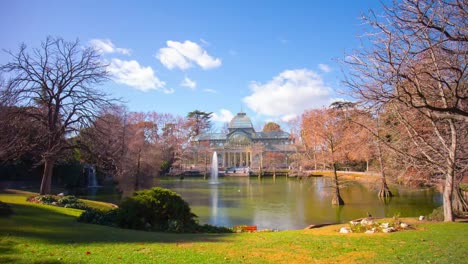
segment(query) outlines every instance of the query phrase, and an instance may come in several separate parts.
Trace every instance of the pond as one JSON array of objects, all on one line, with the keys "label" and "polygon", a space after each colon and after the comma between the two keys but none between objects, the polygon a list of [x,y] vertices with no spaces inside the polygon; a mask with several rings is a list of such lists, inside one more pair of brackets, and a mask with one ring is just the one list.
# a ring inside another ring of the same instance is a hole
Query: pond
[{"label": "pond", "polygon": [[276,229],[280,230],[293,229],[302,229],[311,224],[340,223],[367,216],[368,211],[373,217],[391,217],[397,215],[404,217],[427,215],[435,208],[443,204],[441,194],[430,188],[418,189],[412,189],[396,186],[390,189],[397,195],[385,203],[377,198],[377,190],[371,186],[367,186],[357,182],[351,183],[340,191],[346,204],[339,207],[331,205],[330,187],[330,179],[322,177],[302,179],[280,177],[259,179],[255,177],[225,177],[219,179],[219,184],[209,184],[209,180],[197,178],[186,178],[182,180],[173,178],[161,178],[156,181],[156,185],[173,190],[182,196],[190,205],[193,211],[199,218],[201,224],[207,223],[214,225],[231,227],[237,225],[255,225],[260,229]]}]

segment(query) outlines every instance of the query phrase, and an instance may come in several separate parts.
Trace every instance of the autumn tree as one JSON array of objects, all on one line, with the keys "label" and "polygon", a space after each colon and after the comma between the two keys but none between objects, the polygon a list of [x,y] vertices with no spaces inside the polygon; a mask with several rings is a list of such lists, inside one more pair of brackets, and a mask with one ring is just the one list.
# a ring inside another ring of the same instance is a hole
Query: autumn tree
[{"label": "autumn tree", "polygon": [[369,168],[369,160],[375,155],[379,164],[380,178],[380,188],[378,193],[378,197],[383,198],[387,198],[393,196],[387,184],[387,175],[384,154],[384,144],[380,141],[385,138],[384,131],[380,122],[380,117],[379,113],[374,115],[358,107],[356,103],[345,101],[339,101],[331,103],[330,108],[340,111],[345,118],[342,124],[345,131],[346,143],[346,155],[347,159],[356,161],[365,160],[366,162],[366,172]]},{"label": "autumn tree", "polygon": [[133,177],[135,190],[151,186],[153,178],[159,174],[162,161],[161,155],[162,143],[159,139],[157,124],[151,121],[145,113],[131,113],[128,120],[128,146],[126,159],[129,161],[129,170],[129,175]]},{"label": "autumn tree", "polygon": [[171,167],[181,167],[184,160],[189,159],[189,139],[190,133],[189,126],[187,126],[188,120],[189,119],[166,113],[162,113],[150,112],[149,117],[158,127],[159,139],[161,142],[162,161],[164,166],[163,171],[166,172]]},{"label": "autumn tree", "polygon": [[113,106],[102,110],[98,118],[94,121],[92,126],[86,129],[81,130],[77,139],[80,143],[80,155],[84,162],[95,164],[101,172],[113,177],[117,180],[123,178],[124,170],[124,161],[126,153],[128,139],[127,124],[127,119],[128,113],[124,106]]},{"label": "autumn tree", "polygon": [[[333,190],[332,205],[344,205],[344,202],[340,194],[340,184],[337,173],[337,163],[342,160],[347,150],[347,138],[345,134],[346,130],[344,116],[341,111],[331,108],[327,109],[318,109],[306,111],[303,115],[302,122],[303,133],[302,134],[304,142],[309,142],[308,144],[317,144],[317,150],[322,150],[322,152],[326,152],[326,155],[333,170]],[[317,141],[312,143],[309,141]]]},{"label": "autumn tree", "polygon": [[102,107],[110,103],[106,96],[95,87],[108,79],[108,74],[98,52],[91,48],[86,48],[80,45],[79,41],[67,42],[60,38],[48,37],[42,44],[40,48],[29,50],[24,43],[19,48],[18,53],[8,52],[11,58],[10,62],[0,66],[0,71],[10,78],[1,92],[14,98],[15,105],[21,107],[32,107],[38,110],[25,112],[37,124],[43,127],[44,132],[43,137],[47,143],[45,149],[41,154],[44,170],[39,194],[47,194],[51,192],[51,180],[55,163],[64,150],[71,147],[66,138],[78,132],[83,128],[88,126]]},{"label": "autumn tree", "polygon": [[279,124],[278,124],[274,122],[269,122],[265,124],[262,131],[265,132],[282,132],[282,130]]},{"label": "autumn tree", "polygon": [[159,175],[164,158],[163,153],[163,143],[158,126],[154,117],[155,113],[127,112],[125,108],[121,107],[114,107],[104,110],[90,128],[81,131],[79,139],[82,143],[85,159],[97,165],[99,169],[114,177],[118,182],[121,190],[127,195],[136,190],[151,187],[154,177]]},{"label": "autumn tree", "polygon": [[376,111],[383,108],[393,111],[397,120],[404,130],[409,140],[418,153],[399,151],[405,156],[434,169],[433,175],[443,174],[445,179],[443,196],[445,221],[454,221],[452,202],[454,198],[463,202],[461,197],[454,197],[454,191],[459,189],[453,182],[466,167],[467,154],[466,142],[461,142],[460,134],[466,133],[468,120],[467,88],[468,28],[467,12],[468,6],[466,1],[448,0],[403,0],[390,7],[384,6],[384,15],[371,14],[363,19],[369,24],[369,32],[365,42],[370,44],[346,57],[345,62],[348,68],[347,84],[361,102]]}]

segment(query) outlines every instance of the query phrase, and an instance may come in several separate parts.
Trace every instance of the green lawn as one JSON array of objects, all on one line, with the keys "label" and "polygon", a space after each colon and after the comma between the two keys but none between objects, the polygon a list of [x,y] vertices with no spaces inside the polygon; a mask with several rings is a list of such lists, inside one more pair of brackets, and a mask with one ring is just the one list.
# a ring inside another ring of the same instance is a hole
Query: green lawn
[{"label": "green lawn", "polygon": [[331,226],[313,230],[302,230],[265,233],[221,234],[177,234],[155,233],[120,229],[76,222],[76,218],[81,212],[80,210],[26,203],[27,194],[0,194],[0,200],[11,204],[16,214],[8,218],[0,218],[0,263],[468,263],[468,225],[464,223],[419,223],[415,230],[386,234],[341,234],[337,232],[340,226]]}]

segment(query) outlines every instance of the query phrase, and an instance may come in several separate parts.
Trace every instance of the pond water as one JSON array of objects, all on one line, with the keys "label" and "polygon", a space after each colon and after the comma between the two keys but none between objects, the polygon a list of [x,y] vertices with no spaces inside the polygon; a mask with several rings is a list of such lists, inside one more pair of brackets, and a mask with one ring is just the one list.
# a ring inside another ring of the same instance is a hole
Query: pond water
[{"label": "pond water", "polygon": [[377,190],[372,186],[367,186],[360,183],[351,183],[340,191],[346,206],[332,206],[330,192],[330,178],[289,179],[284,177],[259,179],[255,177],[225,177],[219,179],[219,184],[209,184],[209,180],[197,178],[186,178],[182,180],[173,178],[161,178],[156,181],[156,185],[173,190],[182,196],[190,205],[193,211],[199,218],[200,223],[231,227],[237,225],[256,225],[260,229],[276,229],[280,230],[293,229],[302,229],[311,224],[334,223],[341,223],[367,216],[368,211],[373,217],[391,217],[397,215],[403,217],[425,215],[429,214],[435,208],[443,204],[441,194],[430,188],[420,189],[412,189],[396,186],[390,189],[397,195],[385,203],[377,198]]}]

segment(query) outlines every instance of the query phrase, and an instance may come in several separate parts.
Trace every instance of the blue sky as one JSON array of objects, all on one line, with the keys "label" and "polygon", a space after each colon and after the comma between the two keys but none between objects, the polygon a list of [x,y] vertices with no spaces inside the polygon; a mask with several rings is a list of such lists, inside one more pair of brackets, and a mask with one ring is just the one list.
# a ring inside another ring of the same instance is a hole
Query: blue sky
[{"label": "blue sky", "polygon": [[[103,84],[101,88],[114,97],[121,97],[132,111],[153,111],[184,115],[195,109],[216,113],[214,119],[221,124],[241,110],[248,113],[256,127],[260,128],[266,121],[284,121],[302,113],[306,109],[328,105],[332,100],[346,96],[335,91],[344,89],[341,83],[342,75],[337,60],[360,45],[359,36],[365,31],[359,18],[370,9],[379,11],[381,7],[379,1],[362,0],[357,1],[158,1],[24,1],[2,0],[0,4],[0,48],[15,51],[22,41],[30,47],[36,47],[49,35],[62,37],[67,40],[79,39],[83,45],[92,45],[101,49],[104,60],[108,62],[113,81]],[[3,51],[0,55],[0,64],[6,63],[10,58]]]}]

